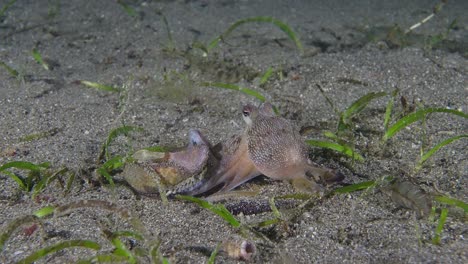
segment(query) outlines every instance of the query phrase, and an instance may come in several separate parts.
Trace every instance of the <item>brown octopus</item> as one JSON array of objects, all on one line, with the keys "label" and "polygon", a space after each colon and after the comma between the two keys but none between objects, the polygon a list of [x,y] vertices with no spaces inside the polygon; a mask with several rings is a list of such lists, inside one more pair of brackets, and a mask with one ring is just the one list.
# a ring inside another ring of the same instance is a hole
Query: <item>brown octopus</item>
[{"label": "brown octopus", "polygon": [[[270,103],[264,103],[258,108],[249,104],[243,107],[242,113],[247,126],[245,130],[240,136],[236,136],[224,143],[220,143],[213,147],[209,143],[198,131],[192,132],[190,138],[191,142],[185,151],[166,154],[166,159],[150,163],[149,167],[154,169],[158,173],[164,172],[163,168],[191,183],[168,192],[174,194],[202,195],[206,193],[220,193],[229,191],[249,180],[262,174],[276,180],[290,180],[298,191],[317,192],[320,188],[313,179],[309,180],[307,175],[326,182],[343,180],[343,175],[332,170],[316,167],[308,157],[308,149],[295,126],[288,120],[276,115]],[[196,176],[196,180],[190,180],[192,176]]]}]

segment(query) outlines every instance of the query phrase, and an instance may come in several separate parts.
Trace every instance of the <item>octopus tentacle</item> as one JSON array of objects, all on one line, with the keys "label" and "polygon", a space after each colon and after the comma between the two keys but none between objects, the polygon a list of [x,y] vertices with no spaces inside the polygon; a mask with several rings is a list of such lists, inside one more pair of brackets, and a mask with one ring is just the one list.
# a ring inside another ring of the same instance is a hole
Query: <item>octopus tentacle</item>
[{"label": "octopus tentacle", "polygon": [[248,149],[246,141],[241,137],[233,137],[225,144],[217,146],[221,148],[218,153],[213,153],[221,158],[216,168],[211,168],[212,172],[213,172],[202,185],[198,189],[194,190],[189,194],[193,195],[197,195],[209,192],[214,189],[218,192],[226,192],[233,189],[243,183],[261,174],[247,155]]}]

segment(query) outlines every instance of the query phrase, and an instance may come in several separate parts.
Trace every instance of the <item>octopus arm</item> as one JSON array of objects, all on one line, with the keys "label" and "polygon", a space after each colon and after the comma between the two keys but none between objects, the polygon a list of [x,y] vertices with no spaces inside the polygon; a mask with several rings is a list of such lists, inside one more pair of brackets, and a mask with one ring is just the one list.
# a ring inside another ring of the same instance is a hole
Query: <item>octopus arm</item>
[{"label": "octopus arm", "polygon": [[218,192],[226,192],[231,190],[257,176],[262,174],[257,170],[255,166],[250,159],[244,158],[237,161],[230,169],[223,173],[219,179],[219,182],[223,183],[223,187]]},{"label": "octopus arm", "polygon": [[242,140],[237,142],[237,147],[231,154],[230,150],[224,152],[222,156],[223,157],[218,166],[213,172],[212,176],[206,178],[208,179],[201,184],[200,187],[192,191],[189,195],[197,195],[209,192],[226,192],[261,174],[250,159],[248,155],[246,142]]}]

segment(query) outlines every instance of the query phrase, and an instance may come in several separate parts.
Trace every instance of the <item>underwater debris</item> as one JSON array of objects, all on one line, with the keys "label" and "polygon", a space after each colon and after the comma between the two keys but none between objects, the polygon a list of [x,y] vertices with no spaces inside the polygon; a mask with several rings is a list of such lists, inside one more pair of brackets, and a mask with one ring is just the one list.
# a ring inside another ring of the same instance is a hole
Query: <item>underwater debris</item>
[{"label": "underwater debris", "polygon": [[429,215],[432,209],[432,201],[429,195],[419,186],[412,183],[408,181],[399,182],[397,181],[383,191],[390,195],[393,202],[402,207],[416,211],[417,216],[419,219]]}]

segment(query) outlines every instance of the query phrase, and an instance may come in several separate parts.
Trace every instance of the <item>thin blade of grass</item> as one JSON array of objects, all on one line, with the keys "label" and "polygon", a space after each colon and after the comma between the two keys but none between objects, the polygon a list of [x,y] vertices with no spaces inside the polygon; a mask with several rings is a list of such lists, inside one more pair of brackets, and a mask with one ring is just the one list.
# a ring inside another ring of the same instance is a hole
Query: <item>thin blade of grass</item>
[{"label": "thin blade of grass", "polygon": [[42,56],[39,51],[35,48],[32,51],[32,55],[36,62],[40,64],[43,68],[49,71],[50,69],[49,65],[43,60]]},{"label": "thin blade of grass", "polygon": [[468,119],[468,115],[463,112],[457,110],[442,108],[425,108],[427,109],[422,109],[407,115],[398,120],[395,124],[388,128],[386,132],[383,137],[384,142],[389,139],[402,129],[415,122],[424,118],[428,114],[437,112],[442,113],[447,113],[463,117]]},{"label": "thin blade of grass", "polygon": [[432,240],[432,243],[436,245],[440,245],[440,239],[446,220],[448,213],[448,209],[446,208],[442,208],[439,220],[439,222],[435,230],[435,234]]},{"label": "thin blade of grass", "polygon": [[393,109],[394,103],[395,98],[399,91],[399,89],[395,89],[392,93],[392,97],[389,100],[387,104],[386,109],[384,121],[384,125],[385,131],[387,131]]},{"label": "thin blade of grass", "polygon": [[327,102],[335,113],[339,116],[341,115],[340,111],[338,111],[336,107],[335,106],[335,105],[331,99],[332,98],[329,98],[325,92],[319,84],[316,84],[317,89],[319,90],[322,95],[323,95]]},{"label": "thin blade of grass", "polygon": [[[232,90],[239,91],[245,94],[252,96],[256,98],[262,102],[266,102],[266,98],[261,94],[253,90],[233,84],[222,83],[214,82],[205,82],[201,85],[208,87],[215,87],[219,88]],[[279,115],[279,111],[277,107],[273,105],[273,109],[276,115]]]},{"label": "thin blade of grass", "polygon": [[176,198],[182,200],[189,201],[197,204],[202,207],[211,211],[221,217],[231,225],[234,227],[238,227],[240,226],[240,222],[221,204],[214,205],[205,200],[190,196],[181,195],[177,195]]},{"label": "thin blade of grass", "polygon": [[[1,66],[6,69],[9,73],[11,75],[14,77],[18,77],[19,74],[18,71],[9,66],[5,63],[2,61],[0,61],[0,66]],[[0,13],[0,17],[2,16]]]},{"label": "thin blade of grass", "polygon": [[159,240],[154,243],[153,241],[153,244],[150,248],[150,256],[153,264],[154,263],[161,263],[165,264],[170,262],[165,258],[163,256],[160,251],[161,240],[160,242]]},{"label": "thin blade of grass", "polygon": [[35,164],[30,162],[24,161],[13,161],[5,164],[0,167],[0,172],[1,172],[7,169],[12,168],[27,170],[40,172],[39,171],[41,170],[49,167],[50,165],[50,163],[46,162],[39,164]]},{"label": "thin blade of grass", "polygon": [[49,0],[48,3],[48,10],[47,17],[51,20],[55,18],[59,13],[61,5],[61,1],[59,0],[55,0],[53,1]]},{"label": "thin blade of grass", "polygon": [[206,46],[204,45],[206,44],[204,44],[199,41],[196,41],[192,43],[192,48],[197,48],[201,50],[202,52],[203,50],[203,57],[206,57],[208,54],[208,50]]},{"label": "thin blade of grass", "polygon": [[104,145],[104,147],[106,150],[107,151],[108,146],[119,136],[123,135],[128,136],[128,135],[130,132],[139,131],[143,131],[143,129],[139,127],[131,126],[124,126],[113,129],[111,132],[110,132],[106,141]]},{"label": "thin blade of grass", "polygon": [[115,249],[113,252],[114,255],[126,257],[127,262],[132,264],[136,263],[136,259],[132,252],[128,249],[119,237],[110,231],[106,230],[103,230],[103,232],[106,237],[111,243],[113,246],[114,244]]},{"label": "thin blade of grass", "polygon": [[95,250],[99,250],[101,247],[98,243],[90,240],[71,240],[67,241],[63,241],[51,246],[46,247],[39,250],[33,253],[27,257],[17,262],[20,263],[33,263],[39,259],[57,251],[72,247],[83,247]]},{"label": "thin blade of grass", "polygon": [[115,187],[115,184],[111,175],[103,168],[99,168],[97,171],[100,175],[104,177],[109,183],[112,189]]},{"label": "thin blade of grass", "polygon": [[275,202],[275,198],[273,197],[272,196],[269,200],[269,204],[272,211],[275,216],[275,217],[280,218],[281,218],[281,214],[276,206]]},{"label": "thin blade of grass", "polygon": [[265,102],[265,97],[259,93],[253,90],[233,84],[224,83],[214,82],[206,82],[201,84],[204,86],[209,87],[214,87],[232,90],[238,91],[248,95],[256,98],[262,102]]},{"label": "thin blade of grass", "polygon": [[110,174],[111,171],[117,169],[122,168],[125,164],[124,157],[120,156],[116,156],[106,161],[102,166],[97,169],[97,172],[102,176],[109,182],[112,187],[114,187],[114,182],[112,177]]},{"label": "thin blade of grass", "polygon": [[110,171],[122,168],[125,164],[125,157],[121,156],[115,156],[104,163],[102,166],[104,168],[108,171]]},{"label": "thin blade of grass", "polygon": [[222,243],[218,243],[216,247],[210,255],[209,260],[208,258],[207,264],[215,264],[216,256],[217,256]]},{"label": "thin blade of grass", "polygon": [[460,200],[455,199],[450,197],[439,195],[440,196],[435,196],[435,200],[441,203],[458,207],[464,210],[465,213],[468,213],[468,204]]},{"label": "thin blade of grass", "polygon": [[5,169],[2,173],[7,175],[12,179],[19,185],[20,189],[24,191],[28,191],[28,184],[25,179],[13,173],[6,170]]},{"label": "thin blade of grass", "polygon": [[376,185],[376,182],[374,181],[365,181],[367,182],[363,182],[350,185],[338,188],[333,191],[335,193],[348,193],[357,191],[370,188]]},{"label": "thin blade of grass", "polygon": [[124,1],[118,0],[117,2],[125,11],[128,15],[134,17],[136,16],[136,12],[135,9],[123,2]]},{"label": "thin blade of grass", "polygon": [[134,217],[131,211],[125,208],[117,206],[116,204],[108,201],[98,200],[81,200],[73,202],[60,206],[58,206],[55,211],[55,215],[58,217],[71,213],[74,210],[81,208],[97,208],[110,211],[119,214],[120,216],[129,220],[135,230],[142,234],[147,234],[145,227],[141,222],[138,217]]},{"label": "thin blade of grass", "polygon": [[168,21],[166,17],[162,12],[161,10],[157,10],[156,13],[157,14],[162,17],[161,18],[161,19],[165,27],[166,32],[169,43],[167,49],[170,51],[174,51],[175,49],[175,44],[169,25]]},{"label": "thin blade of grass", "polygon": [[18,0],[12,0],[10,1],[4,5],[0,11],[0,18],[4,16],[5,13],[8,9],[9,8]]},{"label": "thin blade of grass", "polygon": [[342,114],[343,119],[344,121],[348,121],[352,116],[358,113],[364,109],[373,99],[379,98],[387,95],[387,93],[385,92],[380,92],[378,93],[372,92],[363,96],[350,105]]},{"label": "thin blade of grass", "polygon": [[75,174],[73,171],[70,171],[69,174],[70,175],[67,181],[66,186],[64,193],[64,196],[66,196],[70,193],[72,185],[74,181],[76,175]]},{"label": "thin blade of grass", "polygon": [[100,90],[112,92],[120,92],[120,89],[112,86],[100,84],[100,83],[93,82],[84,80],[79,80],[81,81],[76,81],[81,84],[82,84],[87,87],[94,88]]},{"label": "thin blade of grass", "polygon": [[120,214],[121,216],[125,218],[129,218],[130,217],[130,213],[127,209],[117,206],[115,203],[107,201],[101,200],[78,200],[80,201],[76,201],[57,207],[56,210],[57,216],[61,216],[70,212],[76,209],[83,208],[97,208],[106,210]]},{"label": "thin blade of grass", "polygon": [[52,136],[56,135],[62,129],[56,128],[49,129],[51,130],[30,134],[22,137],[18,140],[21,142],[27,142],[36,140]]},{"label": "thin blade of grass", "polygon": [[27,176],[24,180],[26,184],[28,192],[32,190],[32,188],[36,182],[40,181],[40,180],[43,176],[40,172],[34,171],[29,171]]},{"label": "thin blade of grass", "polygon": [[272,24],[276,26],[285,33],[287,34],[290,39],[294,42],[296,46],[299,50],[302,55],[303,49],[302,44],[296,34],[288,25],[281,21],[272,17],[264,16],[257,16],[259,17],[254,17],[243,19],[237,21],[233,24],[223,33],[219,36],[212,40],[208,45],[207,49],[208,51],[212,49],[217,46],[219,42],[227,37],[233,30],[242,25],[246,23],[255,23],[259,22]]},{"label": "thin blade of grass", "polygon": [[123,230],[125,231],[119,231],[113,232],[114,235],[118,237],[132,237],[139,240],[144,240],[143,236],[140,234],[136,232],[127,230]]},{"label": "thin blade of grass", "polygon": [[65,173],[68,172],[68,168],[63,168],[50,175],[44,175],[37,184],[34,185],[32,197],[33,198],[43,190],[53,181],[59,177],[60,175]]},{"label": "thin blade of grass", "polygon": [[118,113],[119,113],[117,119],[115,120],[121,119],[121,118],[124,114],[127,108],[129,101],[129,90],[131,89],[132,85],[132,79],[133,77],[132,76],[129,80],[122,84],[120,89],[119,92],[118,107],[117,105]]},{"label": "thin blade of grass", "polygon": [[438,144],[422,155],[422,156],[419,162],[418,161],[417,169],[420,169],[425,161],[428,159],[436,152],[441,148],[453,142],[462,138],[468,138],[468,134],[464,134],[464,135],[455,136],[447,139]]},{"label": "thin blade of grass", "polygon": [[353,160],[364,161],[364,157],[363,157],[358,153],[348,146],[337,143],[324,141],[316,140],[306,140],[306,143],[312,146],[324,148],[334,150],[347,156],[352,158]]},{"label": "thin blade of grass", "polygon": [[47,206],[40,209],[33,213],[33,215],[39,218],[43,218],[49,215],[54,213],[55,209],[55,206]]},{"label": "thin blade of grass", "polygon": [[276,224],[282,221],[281,219],[277,218],[272,218],[274,219],[269,219],[261,222],[255,225],[258,227],[265,227]]},{"label": "thin blade of grass", "polygon": [[[30,162],[22,161],[13,161],[5,164],[0,167],[0,173],[6,174],[16,182],[23,191],[29,191],[32,186],[32,177],[35,176],[41,178],[41,170],[49,167],[50,163],[47,162],[39,164],[35,164]],[[24,178],[6,170],[11,168],[14,168],[24,170],[29,170],[30,172],[28,177]]]},{"label": "thin blade of grass", "polygon": [[97,169],[97,172],[106,179],[109,183],[112,190],[115,186],[115,184],[113,178],[110,173],[113,170],[121,168],[125,165],[125,158],[121,156],[116,156],[108,160]]},{"label": "thin blade of grass", "polygon": [[325,131],[324,133],[323,131],[323,135],[330,139],[331,139],[338,142],[339,141],[340,141],[339,137],[334,133],[329,131]]},{"label": "thin blade of grass", "polygon": [[100,153],[98,157],[98,163],[102,163],[101,162],[105,157],[107,161],[108,160],[110,159],[110,156],[108,152],[108,148],[113,141],[118,137],[122,135],[127,136],[131,132],[138,131],[142,131],[143,129],[139,127],[131,126],[124,126],[126,125],[119,127],[114,129],[110,131],[108,136],[101,149]]},{"label": "thin blade of grass", "polygon": [[377,98],[378,98],[388,95],[386,94],[388,93],[384,92],[375,93],[377,92],[372,92],[363,96],[350,105],[346,110],[341,113],[340,120],[340,124],[338,125],[339,131],[342,131],[344,128],[349,122],[352,117],[363,110],[371,101]]},{"label": "thin blade of grass", "polygon": [[260,81],[260,85],[262,85],[266,83],[272,74],[273,72],[273,68],[271,67],[269,67],[261,78]]}]

